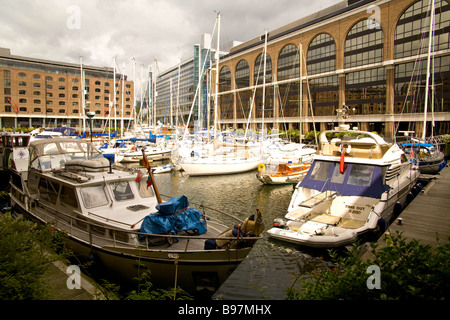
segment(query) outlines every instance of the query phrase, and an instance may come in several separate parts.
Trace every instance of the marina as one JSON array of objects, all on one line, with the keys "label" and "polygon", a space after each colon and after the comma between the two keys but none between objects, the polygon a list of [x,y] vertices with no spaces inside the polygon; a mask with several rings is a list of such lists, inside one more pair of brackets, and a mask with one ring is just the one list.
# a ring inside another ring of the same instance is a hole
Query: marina
[{"label": "marina", "polygon": [[[433,246],[450,240],[450,174],[447,163],[450,156],[450,0],[333,0],[307,4],[261,3],[256,11],[245,3],[214,8],[209,14],[168,0],[170,7],[181,10],[192,19],[143,3],[131,5],[125,0],[123,15],[136,15],[122,31],[117,14],[82,4],[63,9],[76,9],[66,22],[65,39],[79,39],[76,48],[48,48],[50,43],[66,43],[53,32],[41,47],[29,47],[26,36],[34,28],[25,28],[22,21],[4,17],[11,32],[0,45],[0,173],[4,202],[1,210],[16,219],[29,219],[65,235],[65,246],[73,252],[72,260],[53,264],[44,277],[55,287],[55,299],[70,300],[102,299],[95,285],[105,280],[129,293],[148,274],[155,289],[182,289],[198,300],[286,300],[288,288],[300,287],[298,279],[310,279],[309,273],[330,267],[334,274],[333,256],[348,253],[357,240],[364,259],[371,256],[370,243],[377,243],[379,248],[390,245],[390,237],[400,231],[405,238]],[[264,31],[259,23],[248,26],[247,11],[255,13],[269,12],[267,22],[276,17],[284,24]],[[72,292],[68,283],[69,263],[90,265],[83,270],[82,288]],[[61,18],[62,6],[51,1],[38,8]],[[165,21],[144,31],[134,25],[148,20],[148,28],[163,16]],[[208,23],[213,31],[197,38]],[[100,17],[95,27],[85,18]],[[234,30],[231,42],[226,28],[231,25]],[[105,33],[109,38],[104,41],[94,38]],[[164,24],[177,20],[173,30]],[[21,47],[11,39],[23,39]],[[158,62],[156,52],[165,58]],[[54,61],[63,56],[67,61]]]},{"label": "marina", "polygon": [[[272,240],[266,236],[258,242],[248,256],[214,294],[212,298],[220,300],[285,300],[285,289],[292,286],[297,276],[330,263],[323,260],[324,251],[313,250]],[[180,172],[172,172],[155,176],[162,193],[180,192],[187,194],[191,199],[208,204],[212,196],[220,204],[235,214],[244,216],[243,212],[235,205],[230,197],[221,197],[222,190],[227,190],[226,186],[230,183],[236,184],[236,193],[241,193],[242,200],[236,202],[240,204],[248,202],[248,207],[258,207],[269,214],[264,216],[265,223],[270,224],[272,220],[287,208],[293,191],[291,185],[261,185],[254,177],[254,172],[245,173],[217,178],[200,177],[188,178]],[[450,181],[450,169],[444,168],[439,175],[432,177],[428,184],[400,214],[386,231],[393,234],[397,231],[403,232],[407,240],[417,239],[425,244],[436,245],[436,233],[438,233],[440,241],[444,242],[450,235],[450,217],[447,213],[450,209],[450,199],[447,194]],[[53,268],[53,281],[59,283],[59,290],[66,293],[67,299],[79,299],[77,295],[66,287],[67,275],[64,268]],[[77,290],[83,292],[82,299],[93,299],[95,295],[90,291],[83,289]],[[380,247],[385,246],[386,238],[384,234],[376,241]],[[203,189],[203,185],[209,185],[208,189]],[[370,251],[364,255],[370,258]]]}]

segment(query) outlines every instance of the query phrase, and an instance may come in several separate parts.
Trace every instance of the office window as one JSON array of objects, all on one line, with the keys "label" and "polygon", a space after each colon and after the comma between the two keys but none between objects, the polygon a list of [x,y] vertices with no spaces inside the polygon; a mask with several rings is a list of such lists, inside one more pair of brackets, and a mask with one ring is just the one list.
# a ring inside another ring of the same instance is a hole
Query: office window
[{"label": "office window", "polygon": [[[429,10],[429,0],[423,0],[417,2],[409,7],[398,20],[395,32],[394,41],[394,59],[412,56],[427,52],[430,25]],[[443,0],[435,0],[435,12],[434,35],[433,39],[434,47],[434,51],[446,50],[450,48],[449,28],[450,22],[450,7],[449,3]]]},{"label": "office window", "polygon": [[315,37],[310,44],[308,48],[307,55],[307,74],[310,75],[318,74],[335,70],[336,66],[336,47],[334,39],[328,34],[322,33]]},{"label": "office window", "polygon": [[383,61],[383,33],[381,28],[368,28],[368,21],[365,19],[355,24],[347,34],[344,49],[344,67],[348,68],[371,64]]},{"label": "office window", "polygon": [[239,88],[244,88],[249,87],[250,83],[250,79],[249,66],[246,60],[242,60],[237,64],[235,72],[235,79],[236,87]]},{"label": "office window", "polygon": [[298,78],[300,75],[300,57],[298,49],[295,45],[289,44],[282,49],[278,58],[278,62],[277,77],[278,81]]},{"label": "office window", "polygon": [[221,68],[219,76],[219,92],[231,91],[231,74],[230,70],[228,66],[225,66]]},{"label": "office window", "polygon": [[[262,84],[263,82],[264,70],[264,62],[263,58],[265,53],[261,53],[257,58],[255,61],[254,70],[254,84]],[[272,62],[271,58],[269,54],[267,54],[266,57],[266,83],[268,83],[272,82]]]}]

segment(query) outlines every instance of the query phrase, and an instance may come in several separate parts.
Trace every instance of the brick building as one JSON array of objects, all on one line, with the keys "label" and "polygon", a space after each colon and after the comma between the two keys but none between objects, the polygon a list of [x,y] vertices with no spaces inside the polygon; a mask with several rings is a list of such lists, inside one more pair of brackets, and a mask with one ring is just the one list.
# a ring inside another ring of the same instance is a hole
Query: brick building
[{"label": "brick building", "polygon": [[[115,117],[113,104],[114,96],[114,68],[88,66],[12,55],[9,49],[0,48],[0,128],[35,127],[58,127],[64,125],[74,128],[82,129],[86,126],[85,117],[86,112],[95,112],[93,119],[93,128],[102,128],[109,126],[119,128],[123,109],[124,125],[133,119],[134,89],[134,83],[128,80],[120,74],[116,73],[116,96]],[[82,73],[83,73],[85,92],[83,97]],[[111,125],[107,120],[111,118]]]},{"label": "brick building", "polygon": [[[265,35],[253,39],[231,49],[229,54],[220,60],[218,117],[221,127],[244,128],[250,113],[253,128],[261,127],[263,121],[266,128],[288,129],[301,127],[303,133],[313,129],[314,122],[318,131],[333,127],[336,119],[336,109],[345,104],[351,109],[351,122],[364,130],[377,131],[391,137],[399,131],[413,130],[420,134],[423,130],[425,86],[427,71],[428,42],[430,29],[430,0],[348,0],[267,33],[266,78],[263,74]],[[450,6],[448,0],[435,0],[435,9],[431,61],[434,72],[430,72],[430,102],[428,106],[428,119],[435,119],[434,134],[450,133]],[[265,83],[265,97],[263,100],[263,83]]]}]

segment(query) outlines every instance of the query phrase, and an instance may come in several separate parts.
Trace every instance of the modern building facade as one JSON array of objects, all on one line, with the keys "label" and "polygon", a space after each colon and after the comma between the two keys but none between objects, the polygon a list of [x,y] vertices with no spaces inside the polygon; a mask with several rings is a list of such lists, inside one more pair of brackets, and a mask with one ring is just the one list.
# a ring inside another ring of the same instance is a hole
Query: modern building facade
[{"label": "modern building facade", "polygon": [[[211,105],[211,87],[214,83],[211,78],[211,67],[215,60],[216,48],[211,47],[212,35],[206,33],[202,35],[200,43],[193,46],[193,56],[173,67],[158,74],[155,81],[156,87],[153,94],[155,104],[156,120],[161,123],[181,126],[186,125],[189,120],[189,125],[199,128],[204,128],[211,124],[211,120],[213,109]],[[228,54],[230,47],[242,43],[237,41],[232,41],[221,46],[220,53],[221,56]]]},{"label": "modern building facade", "polygon": [[[244,128],[249,118],[252,128],[274,128],[279,129],[300,128],[303,133],[312,130],[314,124],[319,131],[336,126],[337,110],[344,105],[349,106],[350,114],[348,121],[364,130],[377,131],[390,138],[401,131],[414,131],[419,134],[423,131],[426,80],[429,73],[428,134],[431,134],[431,120],[434,120],[433,134],[450,133],[450,5],[448,0],[434,0],[434,20],[431,39],[431,54],[428,55],[430,33],[430,16],[431,0],[370,0],[352,1],[345,1],[268,33],[266,40],[264,35],[246,42],[231,49],[229,54],[220,60],[219,67],[218,117],[221,127]],[[267,46],[265,64],[264,59],[264,47]],[[431,71],[427,72],[429,56]]]},{"label": "modern building facade", "polygon": [[[86,112],[94,112],[93,127],[98,131],[106,126],[119,128],[123,117],[125,127],[133,119],[134,89],[134,82],[128,81],[120,73],[115,73],[113,68],[86,66],[55,61],[37,59],[11,55],[10,49],[0,48],[0,128],[37,127],[54,127],[65,126],[77,128],[79,132],[86,128]],[[113,104],[114,96],[114,85],[116,89],[116,105]],[[84,80],[84,92],[82,84]]]}]

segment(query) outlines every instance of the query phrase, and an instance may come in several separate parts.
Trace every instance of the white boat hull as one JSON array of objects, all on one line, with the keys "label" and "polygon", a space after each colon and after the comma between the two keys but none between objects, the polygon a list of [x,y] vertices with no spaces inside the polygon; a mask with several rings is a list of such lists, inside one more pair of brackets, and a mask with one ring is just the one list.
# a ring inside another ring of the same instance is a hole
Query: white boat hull
[{"label": "white boat hull", "polygon": [[254,160],[245,160],[237,161],[239,160],[219,161],[194,161],[190,163],[180,163],[181,168],[190,176],[222,175],[239,173],[251,171],[257,169],[261,159],[256,159]]}]

